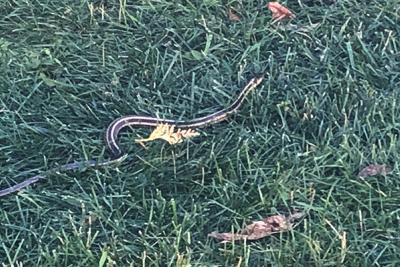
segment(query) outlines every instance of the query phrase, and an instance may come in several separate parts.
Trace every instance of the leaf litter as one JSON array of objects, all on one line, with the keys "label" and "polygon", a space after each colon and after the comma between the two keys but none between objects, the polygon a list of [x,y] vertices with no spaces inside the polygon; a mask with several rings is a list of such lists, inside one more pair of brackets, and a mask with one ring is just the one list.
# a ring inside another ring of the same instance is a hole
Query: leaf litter
[{"label": "leaf litter", "polygon": [[370,164],[362,169],[358,174],[358,177],[363,178],[379,175],[386,175],[390,173],[391,172],[391,168],[385,164]]},{"label": "leaf litter", "polygon": [[234,241],[243,240],[257,240],[276,233],[286,232],[294,228],[293,226],[294,222],[300,219],[305,215],[301,212],[296,212],[288,216],[282,215],[276,215],[267,217],[260,221],[256,221],[246,226],[237,233],[230,232],[226,233],[212,232],[208,234],[208,236],[219,240],[223,243]]},{"label": "leaf litter", "polygon": [[296,17],[294,13],[284,6],[277,2],[269,2],[267,5],[268,9],[272,12],[272,16],[276,21],[280,21],[286,19],[292,19]]},{"label": "leaf litter", "polygon": [[239,16],[237,11],[234,8],[230,7],[228,9],[228,18],[230,21],[237,22],[241,20],[240,16]]}]

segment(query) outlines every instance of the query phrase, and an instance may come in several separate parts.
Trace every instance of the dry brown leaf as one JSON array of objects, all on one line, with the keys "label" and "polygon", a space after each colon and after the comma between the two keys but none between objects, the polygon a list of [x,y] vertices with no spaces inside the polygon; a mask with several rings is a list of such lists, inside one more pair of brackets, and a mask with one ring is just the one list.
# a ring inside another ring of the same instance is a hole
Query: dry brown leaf
[{"label": "dry brown leaf", "polygon": [[267,5],[268,8],[272,13],[273,20],[274,19],[278,21],[285,19],[291,19],[296,17],[294,13],[292,12],[287,8],[283,6],[277,2],[269,2]]},{"label": "dry brown leaf", "polygon": [[391,168],[388,166],[384,164],[372,164],[363,168],[358,174],[359,177],[361,178],[365,178],[370,176],[381,175],[386,175],[391,172]]},{"label": "dry brown leaf", "polygon": [[191,138],[199,135],[199,133],[194,130],[190,129],[186,130],[177,129],[179,130],[175,132],[174,133],[175,127],[174,125],[164,124],[159,124],[153,131],[148,138],[141,139],[137,139],[134,141],[140,143],[152,141],[156,139],[162,139],[166,141],[170,144],[175,144],[179,143],[183,141],[183,139]]},{"label": "dry brown leaf", "polygon": [[304,214],[300,212],[297,212],[289,216],[279,215],[272,216],[265,218],[261,221],[256,221],[247,226],[236,234],[234,233],[223,233],[213,232],[207,235],[209,236],[225,242],[240,240],[257,240],[275,233],[283,232],[292,229],[294,221],[304,216]]},{"label": "dry brown leaf", "polygon": [[231,21],[237,22],[240,21],[240,17],[236,11],[231,7],[228,10],[228,19]]}]

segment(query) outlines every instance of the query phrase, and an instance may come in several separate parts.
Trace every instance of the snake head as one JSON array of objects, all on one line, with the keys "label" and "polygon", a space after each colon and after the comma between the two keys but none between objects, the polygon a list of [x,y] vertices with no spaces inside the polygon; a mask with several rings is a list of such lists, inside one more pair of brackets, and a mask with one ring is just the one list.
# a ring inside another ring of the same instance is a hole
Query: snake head
[{"label": "snake head", "polygon": [[253,82],[254,86],[258,86],[263,80],[264,79],[264,75],[260,75],[258,76],[257,76],[253,78]]},{"label": "snake head", "polygon": [[263,81],[264,77],[263,75],[258,75],[260,76],[257,76],[251,79],[244,89],[242,90],[245,92],[249,92],[256,88],[259,84]]}]

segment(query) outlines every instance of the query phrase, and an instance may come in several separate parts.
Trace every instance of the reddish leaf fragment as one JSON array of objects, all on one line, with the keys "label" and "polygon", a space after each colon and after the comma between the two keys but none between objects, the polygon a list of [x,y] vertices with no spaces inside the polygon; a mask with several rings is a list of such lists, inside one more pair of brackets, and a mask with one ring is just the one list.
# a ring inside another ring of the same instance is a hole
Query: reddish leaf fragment
[{"label": "reddish leaf fragment", "polygon": [[228,19],[231,21],[237,22],[240,21],[240,17],[234,9],[230,7],[228,10]]},{"label": "reddish leaf fragment", "polygon": [[238,240],[257,240],[275,233],[283,232],[292,229],[294,221],[304,216],[304,214],[299,212],[300,213],[295,213],[290,216],[279,215],[271,216],[266,218],[261,221],[256,221],[242,229],[237,234],[233,233],[223,233],[213,232],[207,235],[210,237],[212,237],[223,241],[221,242],[226,242]]},{"label": "reddish leaf fragment", "polygon": [[370,176],[381,175],[386,175],[391,172],[391,168],[384,164],[372,164],[363,168],[358,174],[359,177],[361,178],[365,178]]},{"label": "reddish leaf fragment", "polygon": [[277,2],[269,2],[267,5],[268,8],[272,13],[273,20],[274,19],[278,21],[285,19],[291,19],[296,17],[289,9],[283,6]]}]

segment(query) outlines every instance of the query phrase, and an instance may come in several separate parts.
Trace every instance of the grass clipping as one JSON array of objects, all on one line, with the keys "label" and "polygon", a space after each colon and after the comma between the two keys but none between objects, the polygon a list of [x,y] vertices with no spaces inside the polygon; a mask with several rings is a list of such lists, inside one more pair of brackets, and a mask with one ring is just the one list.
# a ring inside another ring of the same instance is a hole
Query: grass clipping
[{"label": "grass clipping", "polygon": [[179,129],[175,132],[175,127],[174,125],[166,124],[159,124],[153,131],[148,138],[138,139],[134,140],[136,141],[134,142],[141,143],[152,141],[158,139],[162,139],[166,141],[171,145],[176,144],[181,142],[185,139],[191,138],[199,135],[199,133],[194,130],[190,129],[185,130]]}]

